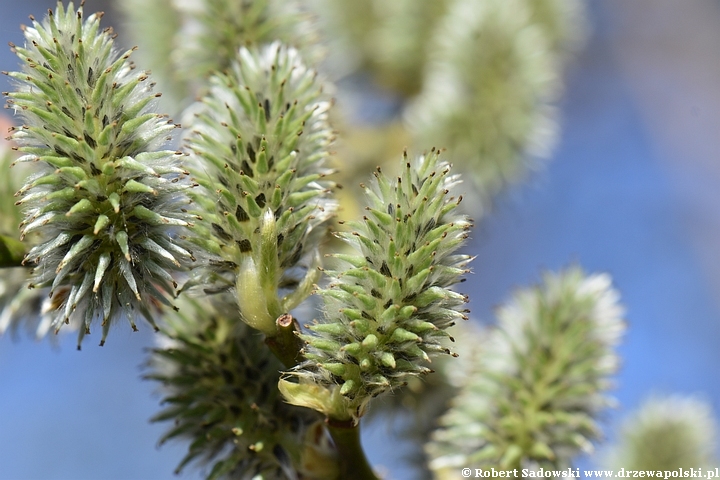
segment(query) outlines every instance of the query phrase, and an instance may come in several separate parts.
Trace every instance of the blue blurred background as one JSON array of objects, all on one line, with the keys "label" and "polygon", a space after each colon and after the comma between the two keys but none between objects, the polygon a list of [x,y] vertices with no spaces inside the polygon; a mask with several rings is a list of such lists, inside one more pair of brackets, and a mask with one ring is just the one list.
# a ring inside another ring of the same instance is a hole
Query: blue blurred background
[{"label": "blue blurred background", "polygon": [[[589,272],[610,272],[626,306],[629,330],[621,351],[623,362],[615,393],[620,405],[602,420],[610,440],[618,422],[648,396],[655,393],[699,394],[711,403],[716,413],[720,413],[720,164],[720,5],[716,0],[678,2],[671,0],[594,0],[589,2],[591,30],[587,45],[568,70],[562,110],[562,139],[546,169],[500,197],[493,212],[477,225],[468,251],[478,256],[464,291],[470,294],[474,317],[488,324],[493,318],[493,309],[515,289],[538,281],[541,271],[579,263]],[[169,479],[186,446],[181,443],[155,447],[165,426],[147,423],[158,408],[156,385],[140,380],[146,349],[154,344],[148,327],[135,334],[128,328],[117,328],[104,348],[97,348],[91,336],[80,353],[75,350],[75,335],[58,336],[56,345],[24,339],[0,338],[0,479]],[[0,30],[3,41],[23,42],[19,27],[31,13],[39,17],[56,2],[35,0],[0,0]],[[408,469],[395,461],[400,446],[388,448],[385,425],[377,423],[365,429],[365,440],[374,465],[383,465],[391,478],[413,478]],[[108,10],[104,25],[120,26],[109,2],[88,0],[86,10]],[[0,52],[0,70],[16,70],[17,59],[6,49]],[[202,478],[192,468],[180,478]],[[0,90],[8,90],[7,78],[2,77]]]}]

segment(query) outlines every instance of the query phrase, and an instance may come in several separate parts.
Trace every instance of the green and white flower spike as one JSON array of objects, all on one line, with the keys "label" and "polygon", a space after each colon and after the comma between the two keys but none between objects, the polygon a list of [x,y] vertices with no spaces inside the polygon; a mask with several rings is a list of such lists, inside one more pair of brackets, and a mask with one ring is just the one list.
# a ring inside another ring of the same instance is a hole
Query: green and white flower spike
[{"label": "green and white flower spike", "polygon": [[609,378],[617,369],[618,358],[614,350],[624,331],[623,311],[607,274],[587,276],[578,268],[571,268],[562,273],[546,275],[542,285],[516,293],[512,301],[498,311],[499,324],[482,349],[484,354],[451,406],[450,410],[441,420],[441,427],[427,446],[431,468],[439,479],[457,477],[457,468],[468,465],[485,469],[542,468],[555,470],[566,468],[577,454],[592,450],[592,442],[601,434],[595,418],[612,401],[605,394],[610,385]]},{"label": "green and white flower spike", "polygon": [[[276,43],[261,49],[243,47],[229,73],[216,75],[211,78],[211,91],[202,101],[189,127],[192,131],[186,142],[194,157],[196,180],[206,189],[195,196],[205,222],[198,225],[204,248],[222,259],[213,263],[210,279],[228,278],[225,287],[236,287],[239,304],[244,320],[254,327],[272,336],[276,330],[275,321],[309,295],[318,274],[318,246],[327,231],[327,223],[337,207],[329,195],[334,184],[324,179],[331,171],[325,166],[333,136],[327,120],[330,102],[324,95],[316,73],[304,66],[297,50]],[[306,260],[307,273],[304,281],[293,278],[301,260]],[[286,297],[280,298],[277,290],[285,285],[297,285]]]},{"label": "green and white flower spike", "polygon": [[449,289],[465,275],[471,257],[454,253],[467,237],[472,222],[454,211],[463,197],[452,197],[449,190],[458,178],[450,174],[450,166],[439,159],[439,152],[433,151],[411,163],[405,155],[402,174],[394,182],[377,170],[373,187],[365,187],[369,201],[363,221],[349,223],[349,231],[338,234],[354,249],[352,253],[333,255],[344,268],[326,272],[331,278],[331,285],[318,291],[325,301],[326,321],[308,326],[312,333],[300,336],[308,344],[305,348],[306,363],[291,373],[299,378],[299,384],[281,383],[290,403],[302,404],[302,388],[323,388],[329,403],[322,410],[333,419],[356,419],[363,415],[368,400],[386,391],[403,386],[408,379],[431,371],[426,364],[435,353],[450,353],[440,340],[450,335],[445,331],[458,319],[465,319],[467,297]]},{"label": "green and white flower spike", "polygon": [[19,87],[9,94],[8,105],[26,122],[11,135],[24,154],[16,161],[33,163],[38,172],[28,177],[18,193],[26,217],[21,225],[21,237],[36,233],[42,240],[29,251],[24,262],[35,266],[31,287],[50,287],[55,307],[54,320],[56,331],[73,316],[81,320],[79,343],[95,321],[100,321],[103,328],[102,345],[114,321],[124,313],[134,330],[138,313],[155,327],[150,307],[158,302],[168,304],[167,297],[174,295],[175,283],[171,275],[195,258],[181,243],[178,233],[193,222],[187,211],[187,173],[179,165],[180,153],[159,149],[176,125],[151,110],[157,96],[146,72],[136,72],[129,58],[132,50],[119,54],[115,51],[111,29],[100,30],[101,13],[83,19],[83,4],[76,10],[71,2],[66,8],[60,3],[41,23],[33,19],[33,26],[25,28],[26,47],[11,47],[23,61],[23,71],[9,73]]}]

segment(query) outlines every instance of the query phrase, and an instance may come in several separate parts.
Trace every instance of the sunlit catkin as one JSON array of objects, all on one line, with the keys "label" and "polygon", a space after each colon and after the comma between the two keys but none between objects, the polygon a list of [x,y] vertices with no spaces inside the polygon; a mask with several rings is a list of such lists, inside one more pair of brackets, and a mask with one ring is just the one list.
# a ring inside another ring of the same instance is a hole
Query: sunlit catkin
[{"label": "sunlit catkin", "polygon": [[17,162],[31,162],[36,169],[17,194],[25,216],[20,228],[22,237],[37,233],[41,241],[28,252],[24,263],[34,266],[31,287],[49,287],[55,309],[53,316],[56,330],[75,316],[85,325],[80,330],[80,342],[95,321],[102,322],[102,345],[113,321],[125,315],[134,329],[139,313],[154,326],[152,306],[174,294],[175,284],[171,274],[193,260],[193,254],[180,244],[179,233],[193,222],[186,210],[187,173],[179,166],[180,153],[160,149],[175,125],[151,109],[157,96],[147,73],[136,71],[129,59],[131,51],[119,54],[115,49],[111,29],[100,30],[101,13],[84,18],[83,8],[58,4],[56,11],[50,11],[42,23],[33,19],[33,26],[24,29],[27,45],[11,47],[23,62],[22,71],[9,73],[18,87],[9,94],[8,104],[25,123],[11,135],[23,154]]}]

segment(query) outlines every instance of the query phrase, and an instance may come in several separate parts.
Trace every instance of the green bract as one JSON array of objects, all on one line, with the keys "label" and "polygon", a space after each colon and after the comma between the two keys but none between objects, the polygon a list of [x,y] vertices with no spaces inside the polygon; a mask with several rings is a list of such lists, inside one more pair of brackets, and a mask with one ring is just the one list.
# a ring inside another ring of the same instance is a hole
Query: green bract
[{"label": "green bract", "polygon": [[462,244],[471,225],[469,219],[453,212],[462,199],[451,196],[448,189],[458,180],[450,172],[450,166],[439,159],[439,154],[435,151],[420,157],[413,166],[406,158],[401,176],[392,181],[377,171],[375,186],[365,188],[370,201],[363,221],[348,223],[349,231],[339,234],[353,249],[353,253],[333,255],[345,268],[328,272],[332,283],[318,292],[325,300],[326,320],[308,327],[313,333],[301,336],[307,343],[305,354],[308,361],[293,373],[300,379],[299,387],[286,381],[281,387],[291,403],[303,404],[301,390],[305,387],[327,390],[328,403],[320,408],[333,419],[356,419],[362,415],[370,398],[403,385],[409,378],[431,372],[425,364],[434,353],[451,353],[439,342],[449,334],[445,331],[459,318],[465,318],[463,307],[468,298],[448,288],[460,281],[471,257],[454,253]]},{"label": "green bract", "polygon": [[37,171],[27,178],[19,193],[26,218],[21,224],[22,237],[36,233],[40,240],[28,253],[25,262],[34,266],[31,287],[49,287],[55,310],[53,314],[56,329],[76,316],[84,325],[80,330],[80,341],[96,319],[102,321],[104,341],[112,322],[123,312],[135,330],[135,318],[139,312],[154,326],[150,307],[158,302],[167,303],[166,296],[174,294],[174,282],[170,274],[193,259],[192,254],[180,244],[177,235],[180,229],[190,225],[191,218],[185,211],[187,182],[177,152],[158,150],[175,125],[151,110],[155,95],[147,73],[137,72],[129,61],[130,51],[119,56],[114,50],[112,30],[100,30],[100,14],[92,15],[83,21],[83,6],[76,10],[71,2],[66,9],[59,2],[56,12],[50,12],[42,24],[33,19],[33,26],[25,29],[26,47],[12,47],[23,62],[23,71],[8,73],[18,84],[18,89],[8,94],[10,106],[27,124],[15,129],[13,137],[24,154],[17,162],[32,162]]},{"label": "green bract", "polygon": [[189,451],[178,467],[177,473],[192,460],[212,465],[208,478],[249,478],[278,479],[294,478],[289,472],[302,471],[306,478],[312,478],[335,468],[332,451],[316,439],[317,422],[323,420],[315,412],[289,405],[283,401],[276,387],[282,365],[267,348],[262,338],[241,322],[236,321],[237,312],[232,297],[214,296],[214,302],[181,301],[179,314],[168,314],[166,334],[169,338],[165,348],[155,348],[150,364],[154,371],[146,377],[162,382],[166,393],[164,402],[167,406],[152,421],[175,421],[174,425],[160,440],[161,444],[172,438],[185,438],[191,441]]},{"label": "green bract", "polygon": [[[0,207],[3,213],[0,217],[0,235],[6,236],[15,236],[19,225],[22,219],[21,213],[18,207],[14,205],[13,195],[16,191],[19,184],[15,175],[16,171],[10,172],[7,170],[10,166],[13,160],[10,149],[10,145],[6,145],[4,140],[0,137],[0,172],[2,172],[2,176],[0,176]],[[4,127],[4,118],[0,118],[0,125]]]},{"label": "green bract", "polygon": [[[190,124],[191,133],[187,142],[194,155],[196,179],[207,190],[196,195],[204,222],[198,226],[203,247],[221,259],[213,263],[210,281],[220,281],[219,288],[237,286],[237,293],[244,320],[252,326],[272,335],[275,331],[275,320],[299,304],[309,293],[318,275],[318,246],[327,230],[327,222],[336,208],[329,196],[333,184],[324,179],[330,171],[325,165],[333,135],[327,122],[327,114],[330,103],[323,94],[316,73],[304,66],[296,50],[275,44],[261,49],[242,49],[230,72],[211,77],[211,91],[203,100]],[[302,281],[298,277],[297,265],[306,259],[313,264]],[[278,288],[289,287],[290,291],[283,299],[278,297]]]},{"label": "green bract", "polygon": [[579,268],[572,268],[560,274],[547,275],[540,287],[519,291],[510,303],[499,310],[499,329],[494,331],[483,348],[483,355],[442,421],[427,449],[432,459],[430,466],[439,478],[456,478],[458,468],[468,465],[485,469],[542,468],[555,470],[567,468],[575,454],[592,449],[591,441],[600,436],[596,418],[599,412],[611,402],[604,392],[609,386],[608,378],[617,368],[618,360],[614,350],[624,330],[617,293],[612,289],[609,277],[605,275],[586,276]]}]

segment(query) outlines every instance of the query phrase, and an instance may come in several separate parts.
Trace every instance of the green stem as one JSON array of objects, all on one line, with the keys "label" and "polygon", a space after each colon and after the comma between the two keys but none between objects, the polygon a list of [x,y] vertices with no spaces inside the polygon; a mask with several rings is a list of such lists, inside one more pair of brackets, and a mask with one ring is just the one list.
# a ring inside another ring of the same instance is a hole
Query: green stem
[{"label": "green stem", "polygon": [[360,441],[360,429],[359,425],[354,425],[352,420],[342,421],[327,419],[328,430],[335,444],[340,460],[340,474],[339,478],[350,480],[379,480],[373,471],[366,457]]},{"label": "green stem", "polygon": [[297,322],[290,314],[283,314],[276,319],[276,335],[267,337],[265,342],[274,354],[288,369],[294,367],[300,363],[302,359],[301,351],[303,344],[301,340],[294,332],[299,331],[299,326]]},{"label": "green stem", "polygon": [[22,262],[26,252],[24,245],[19,241],[3,235],[0,235],[0,267],[17,267],[22,266]]}]

